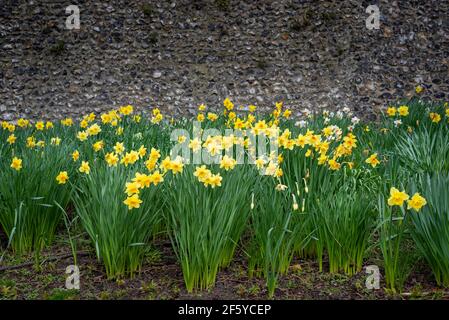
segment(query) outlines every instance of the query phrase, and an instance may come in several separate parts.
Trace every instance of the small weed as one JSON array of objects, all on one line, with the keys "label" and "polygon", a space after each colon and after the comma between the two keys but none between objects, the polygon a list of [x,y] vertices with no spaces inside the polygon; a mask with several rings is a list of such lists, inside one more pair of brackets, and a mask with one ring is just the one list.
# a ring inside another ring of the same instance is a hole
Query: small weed
[{"label": "small weed", "polygon": [[260,289],[258,285],[255,284],[253,285],[248,289],[248,293],[251,295],[256,296],[260,293]]},{"label": "small weed", "polygon": [[146,297],[146,300],[156,300],[157,298],[157,296],[155,292],[153,292],[149,293]]},{"label": "small weed", "polygon": [[65,48],[65,41],[63,40],[59,40],[51,47],[50,48],[50,52],[55,55],[59,55],[62,54]]},{"label": "small weed", "polygon": [[418,299],[422,297],[423,297],[423,288],[421,284],[417,284],[411,289],[411,293],[410,298],[413,299]]},{"label": "small weed", "polygon": [[16,283],[12,280],[5,279],[1,279],[0,282],[0,299],[12,299],[16,298],[17,294]]},{"label": "small weed", "polygon": [[49,294],[44,294],[44,299],[49,300],[73,300],[77,298],[79,294],[79,290],[73,290],[61,289],[57,288],[59,289],[55,289]]},{"label": "small weed", "polygon": [[322,20],[325,20],[323,21],[328,22],[336,19],[337,16],[335,12],[323,12],[321,15]]},{"label": "small weed", "polygon": [[174,285],[172,289],[172,293],[176,296],[178,296],[181,291],[181,290],[178,285]]},{"label": "small weed", "polygon": [[34,300],[39,298],[39,293],[36,291],[32,291],[28,293],[27,292],[25,299],[26,300]]},{"label": "small weed", "polygon": [[151,280],[151,281],[147,283],[143,283],[140,289],[145,292],[148,293],[152,293],[156,291],[158,287],[156,282],[153,280]]},{"label": "small weed", "polygon": [[114,298],[118,299],[126,297],[128,295],[128,291],[125,289],[119,289],[121,290],[116,290],[114,293]]},{"label": "small weed", "polygon": [[300,264],[296,264],[294,265],[293,265],[290,267],[291,271],[295,274],[301,274],[302,272],[302,268]]},{"label": "small weed", "polygon": [[338,46],[337,49],[337,56],[339,57],[343,55],[345,51],[346,51],[344,47]]},{"label": "small weed", "polygon": [[257,68],[259,69],[266,70],[264,69],[268,68],[268,63],[263,59],[259,59],[261,60],[257,60],[256,65]]},{"label": "small weed", "polygon": [[298,32],[302,31],[305,26],[303,22],[299,20],[295,19],[290,25],[290,30],[294,32]]},{"label": "small weed", "polygon": [[220,9],[222,11],[229,11],[230,7],[230,0],[215,0],[215,3],[218,9]]},{"label": "small weed", "polygon": [[53,262],[48,262],[47,265],[47,271],[55,271],[56,269],[56,264]]},{"label": "small weed", "polygon": [[101,291],[99,294],[98,298],[101,300],[108,300],[112,297],[111,296],[110,292],[106,291]]},{"label": "small weed", "polygon": [[146,3],[142,5],[142,11],[145,16],[150,16],[154,13],[154,9],[152,5],[148,3]]},{"label": "small weed", "polygon": [[145,253],[145,262],[149,264],[152,264],[157,263],[162,261],[162,253],[158,250],[154,248],[150,247]]},{"label": "small weed", "polygon": [[244,297],[245,296],[247,291],[245,286],[242,284],[238,284],[236,287],[236,292],[240,297]]},{"label": "small weed", "polygon": [[153,45],[157,43],[159,37],[157,32],[151,32],[149,35],[149,43]]},{"label": "small weed", "polygon": [[286,287],[289,289],[293,289],[296,288],[297,285],[295,281],[291,280],[288,280]]}]

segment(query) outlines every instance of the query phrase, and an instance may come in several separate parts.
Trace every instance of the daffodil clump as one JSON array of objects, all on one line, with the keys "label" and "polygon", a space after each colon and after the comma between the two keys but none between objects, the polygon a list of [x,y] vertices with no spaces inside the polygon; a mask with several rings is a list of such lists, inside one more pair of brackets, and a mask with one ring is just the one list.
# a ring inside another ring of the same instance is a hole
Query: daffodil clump
[{"label": "daffodil clump", "polygon": [[[265,276],[270,295],[274,294],[278,278],[289,271],[291,260],[296,257],[317,259],[321,270],[328,264],[330,272],[342,272],[351,275],[360,271],[372,248],[378,246],[383,254],[388,287],[399,289],[402,263],[401,249],[405,246],[423,254],[440,284],[448,286],[449,268],[440,260],[449,259],[441,244],[448,243],[449,226],[444,219],[449,196],[433,184],[444,185],[449,171],[449,108],[447,103],[426,104],[418,99],[425,87],[417,87],[414,99],[383,108],[378,122],[366,122],[347,108],[330,111],[292,110],[277,101],[268,113],[263,107],[237,105],[228,97],[218,109],[200,104],[194,119],[174,118],[156,108],[137,113],[132,105],[127,105],[98,115],[91,113],[78,119],[66,118],[59,121],[33,121],[26,119],[1,123],[0,173],[5,184],[0,187],[0,222],[12,249],[18,253],[40,250],[51,244],[66,209],[73,207],[109,277],[118,278],[135,274],[141,268],[145,251],[155,235],[170,239],[183,271],[188,291],[209,288],[214,285],[217,273],[232,262],[236,247],[240,245],[247,254],[249,276]],[[424,231],[433,227],[431,236]]]},{"label": "daffodil clump", "polygon": [[[17,138],[12,144],[1,145],[1,178],[4,182],[0,188],[0,226],[8,237],[9,244],[14,252],[20,255],[33,251],[39,252],[53,242],[56,230],[63,216],[62,208],[68,207],[72,193],[72,185],[68,184],[69,175],[73,172],[73,168],[67,168],[65,164],[67,158],[65,150],[55,143],[51,143],[51,137],[46,138],[42,136],[38,141],[29,139],[17,130],[15,134]],[[28,122],[18,122],[23,126]],[[19,139],[21,139],[22,145],[20,145]],[[13,140],[8,136],[9,141]]]},{"label": "daffodil clump", "polygon": [[388,207],[385,207],[383,196],[379,196],[380,230],[380,247],[382,251],[384,259],[385,278],[388,288],[394,292],[402,288],[406,279],[403,275],[410,271],[407,270],[406,255],[400,251],[402,243],[407,241],[407,235],[406,231],[409,226],[409,216],[412,215],[412,218],[427,205],[427,201],[419,192],[415,192],[412,197],[404,190],[401,190],[395,187],[390,187],[389,195],[387,202]]}]

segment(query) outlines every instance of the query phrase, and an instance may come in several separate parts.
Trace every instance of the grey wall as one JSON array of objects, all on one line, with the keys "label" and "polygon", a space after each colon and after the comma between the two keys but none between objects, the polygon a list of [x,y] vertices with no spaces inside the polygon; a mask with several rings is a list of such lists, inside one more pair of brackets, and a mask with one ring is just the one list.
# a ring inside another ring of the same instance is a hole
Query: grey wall
[{"label": "grey wall", "polygon": [[[380,30],[367,30],[365,25],[367,1],[302,1],[287,0],[231,1],[228,11],[219,8],[213,0],[122,1],[24,1],[0,0],[0,118],[13,120],[19,117],[58,118],[70,114],[75,116],[88,111],[100,112],[124,104],[131,104],[143,110],[156,106],[167,112],[188,115],[200,102],[216,108],[227,95],[238,105],[249,103],[268,108],[277,100],[284,99],[287,106],[295,108],[330,108],[348,106],[362,112],[379,108],[399,97],[408,96],[420,81],[428,85],[425,96],[447,100],[449,84],[448,74],[449,38],[448,1],[381,1],[379,5],[382,16]],[[81,30],[65,30],[65,6],[78,3],[80,9]],[[142,3],[152,3],[145,11]]]}]

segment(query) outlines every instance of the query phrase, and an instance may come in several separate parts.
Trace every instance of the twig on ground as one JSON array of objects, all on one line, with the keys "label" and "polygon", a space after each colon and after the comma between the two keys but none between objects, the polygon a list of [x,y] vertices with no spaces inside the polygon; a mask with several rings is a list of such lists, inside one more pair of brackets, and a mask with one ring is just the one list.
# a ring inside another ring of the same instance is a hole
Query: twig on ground
[{"label": "twig on ground", "polygon": [[[31,266],[35,264],[34,260],[33,262],[28,262],[16,265],[12,265],[8,266],[0,267],[0,272],[4,271],[13,270],[19,269]],[[72,253],[68,254],[60,255],[50,257],[46,257],[42,262],[43,263],[47,262],[52,261],[69,258],[69,257],[73,257]],[[79,251],[81,252],[77,252],[77,256],[86,256],[91,253],[88,251]]]}]

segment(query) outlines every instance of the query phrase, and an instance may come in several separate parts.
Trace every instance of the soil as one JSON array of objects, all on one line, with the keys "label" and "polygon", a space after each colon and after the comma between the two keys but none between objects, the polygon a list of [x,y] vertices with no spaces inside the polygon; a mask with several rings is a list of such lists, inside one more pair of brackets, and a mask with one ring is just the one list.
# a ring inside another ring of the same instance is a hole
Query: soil
[{"label": "soil", "polygon": [[[25,262],[34,262],[29,265],[18,269],[0,271],[0,299],[43,299],[47,300],[76,299],[139,299],[143,300],[184,299],[225,299],[229,300],[248,299],[267,299],[267,292],[264,279],[255,277],[249,278],[247,274],[246,258],[242,251],[237,251],[236,256],[230,267],[218,273],[215,286],[209,290],[190,293],[186,291],[181,269],[168,240],[157,240],[146,256],[141,272],[131,279],[115,280],[108,280],[102,265],[97,259],[87,240],[83,238],[84,244],[82,251],[88,253],[78,256],[78,263],[80,270],[80,290],[65,290],[66,266],[73,264],[70,247],[65,238],[59,238],[49,250],[42,253],[38,261],[31,255],[18,258],[8,251],[4,252],[4,260],[0,267],[19,265]],[[365,285],[367,274],[363,271],[353,276],[327,273],[328,267],[325,259],[323,272],[319,272],[318,263],[312,259],[295,259],[292,263],[288,274],[280,277],[273,299],[343,299],[371,300],[376,299],[449,299],[449,290],[438,288],[428,267],[420,261],[416,263],[407,281],[401,294],[394,294],[385,289],[385,284],[381,277],[380,289],[367,289]],[[61,259],[47,261],[48,257],[65,256]],[[377,259],[366,261],[365,265],[376,264]]]}]

